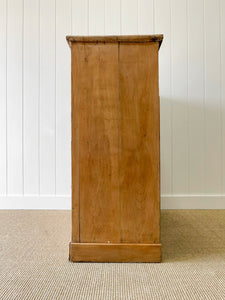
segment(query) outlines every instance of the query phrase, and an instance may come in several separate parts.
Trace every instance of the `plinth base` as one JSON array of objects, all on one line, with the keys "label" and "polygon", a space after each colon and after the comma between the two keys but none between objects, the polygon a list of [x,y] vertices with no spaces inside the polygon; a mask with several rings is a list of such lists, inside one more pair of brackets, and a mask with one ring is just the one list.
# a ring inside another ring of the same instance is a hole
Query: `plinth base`
[{"label": "plinth base", "polygon": [[116,244],[94,243],[74,243],[70,242],[69,253],[70,253],[69,260],[75,262],[161,262],[161,244],[122,244],[124,243]]}]

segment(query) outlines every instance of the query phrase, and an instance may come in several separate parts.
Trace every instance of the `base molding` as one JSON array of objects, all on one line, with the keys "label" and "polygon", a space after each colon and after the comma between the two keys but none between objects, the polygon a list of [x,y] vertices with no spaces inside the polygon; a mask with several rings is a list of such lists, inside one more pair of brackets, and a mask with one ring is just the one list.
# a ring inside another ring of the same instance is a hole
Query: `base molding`
[{"label": "base molding", "polygon": [[[71,210],[71,195],[47,195],[41,194],[43,195],[0,195],[0,209],[22,209],[61,210]],[[225,194],[202,194],[198,195],[194,194],[176,194],[172,195],[161,195],[161,209],[225,209]]]},{"label": "base molding", "polygon": [[225,195],[223,194],[174,194],[172,195],[162,195],[161,198],[161,209],[225,209]]},{"label": "base molding", "polygon": [[71,242],[69,246],[69,260],[73,262],[161,262],[161,244],[126,244],[120,243],[116,244],[94,243],[75,243]]}]

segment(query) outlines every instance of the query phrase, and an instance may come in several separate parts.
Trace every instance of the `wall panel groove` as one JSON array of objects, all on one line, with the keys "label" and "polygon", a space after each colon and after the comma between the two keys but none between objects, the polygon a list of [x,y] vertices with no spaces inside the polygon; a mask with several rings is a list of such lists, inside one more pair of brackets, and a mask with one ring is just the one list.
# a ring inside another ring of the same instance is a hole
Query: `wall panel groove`
[{"label": "wall panel groove", "polygon": [[[221,119],[222,117],[222,153],[223,155],[225,152],[225,83],[224,85],[225,77],[225,1],[221,0],[220,4],[221,4],[220,8],[221,28],[220,32],[221,46],[221,95],[222,105],[221,110],[222,114]],[[223,171],[222,176],[222,186],[223,194],[225,191],[225,158],[222,154],[222,171]]]},{"label": "wall panel groove", "polygon": [[5,195],[7,192],[7,4],[6,0],[0,0],[0,136],[1,140],[0,153],[0,194]]},{"label": "wall panel groove", "polygon": [[[40,55],[39,51],[40,47],[39,30],[39,0],[24,0],[24,10],[23,33],[23,103],[23,118],[22,116],[23,122],[23,192],[26,194],[39,194],[39,120],[39,103],[40,83],[39,85],[40,76],[39,72],[40,70],[39,61]],[[36,39],[33,39],[34,35]]]},{"label": "wall panel groove", "polygon": [[23,161],[22,126],[23,122],[22,117],[22,104],[23,100],[22,87],[23,84],[22,79],[23,68],[22,70],[23,28],[23,0],[8,0],[7,3],[7,172],[8,176],[7,181],[7,194],[23,194]]},{"label": "wall panel groove", "polygon": [[40,92],[40,144],[40,194],[55,194],[55,159],[56,155],[55,142],[55,0],[40,0]]}]

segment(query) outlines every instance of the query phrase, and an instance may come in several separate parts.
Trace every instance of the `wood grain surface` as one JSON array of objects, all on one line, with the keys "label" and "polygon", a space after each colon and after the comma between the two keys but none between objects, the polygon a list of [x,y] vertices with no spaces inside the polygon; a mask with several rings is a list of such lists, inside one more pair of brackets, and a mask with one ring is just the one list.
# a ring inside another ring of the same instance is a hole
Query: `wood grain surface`
[{"label": "wood grain surface", "polygon": [[130,42],[118,42],[123,37],[117,38],[117,42],[112,43],[102,43],[81,41],[77,43],[72,39],[72,162],[72,242],[70,248],[70,260],[75,261],[160,261],[161,257],[160,232],[160,174],[159,163],[160,159],[159,118],[158,55],[159,41],[143,42],[135,42],[135,38]]},{"label": "wood grain surface", "polygon": [[[73,83],[74,94],[73,95],[73,105],[74,109],[73,118],[73,146],[72,153],[74,169],[73,176],[73,194],[77,200],[73,200],[73,210],[77,211],[79,206],[79,218],[76,212],[72,217],[80,219],[79,230],[80,234],[79,238],[80,242],[120,242],[119,187],[119,108],[118,96],[119,90],[118,75],[118,48],[117,44],[113,44],[106,46],[103,44],[74,44],[73,49],[73,65],[75,72]],[[75,128],[79,128],[79,134]]]},{"label": "wood grain surface", "polygon": [[92,262],[103,262],[101,261],[108,262],[161,262],[161,244],[116,244],[84,243],[70,243],[70,260],[73,261],[83,262],[87,261]]},{"label": "wood grain surface", "polygon": [[127,243],[159,243],[159,228],[160,178],[159,161],[160,157],[159,144],[159,109],[158,86],[158,43],[150,43],[148,44],[121,44],[120,49],[120,143],[120,191],[121,213],[121,241]]}]

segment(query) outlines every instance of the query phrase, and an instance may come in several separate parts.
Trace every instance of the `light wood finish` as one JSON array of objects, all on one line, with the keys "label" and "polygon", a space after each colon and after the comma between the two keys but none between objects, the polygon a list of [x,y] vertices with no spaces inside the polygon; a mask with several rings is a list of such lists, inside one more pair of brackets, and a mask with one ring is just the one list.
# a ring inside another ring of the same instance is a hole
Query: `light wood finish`
[{"label": "light wood finish", "polygon": [[159,127],[158,61],[158,50],[160,41],[154,36],[137,38],[133,36],[129,41],[127,37],[114,37],[113,42],[107,37],[96,37],[90,42],[91,37],[72,37],[66,38],[71,42],[72,62],[72,242],[70,246],[70,260],[78,261],[160,261],[161,257],[160,236],[160,220]]},{"label": "light wood finish", "polygon": [[79,88],[78,88],[80,76],[80,71],[79,67],[81,51],[83,47],[82,45],[75,45],[77,46],[72,48],[71,62],[71,66],[72,72],[71,71],[72,83],[71,81],[72,87],[72,96],[71,111],[72,109],[71,118],[71,128],[72,138],[71,149],[72,155],[71,159],[72,163],[72,241],[79,242],[80,238],[80,170],[79,163],[80,159],[79,142],[79,126],[80,128],[79,119],[80,121],[79,112],[79,103],[82,96]]},{"label": "light wood finish", "polygon": [[158,89],[158,43],[150,43],[146,44],[121,44],[120,47],[120,145],[120,175],[121,185],[120,189],[121,213],[121,241],[127,243],[159,243],[160,185],[159,187],[160,177],[159,162],[160,158],[159,141],[159,112]]},{"label": "light wood finish", "polygon": [[[75,44],[72,50],[73,54],[72,60],[76,75],[72,82],[74,90],[73,99],[74,104],[78,103],[73,113],[75,113],[72,129],[74,136],[73,143],[72,158],[75,168],[73,179],[74,185],[73,190],[75,201],[72,209],[78,211],[79,206],[80,233],[79,242],[87,242],[91,241],[96,242],[120,242],[120,215],[116,213],[120,208],[119,197],[119,117],[118,95],[119,91],[118,76],[118,48],[116,44],[112,44],[107,46],[103,44]],[[73,217],[78,218],[77,212]]]},{"label": "light wood finish", "polygon": [[70,243],[70,255],[69,257],[71,261],[86,262],[84,261],[97,262],[103,262],[101,261],[108,262],[161,262],[161,245],[159,244],[111,244],[89,243]]}]

